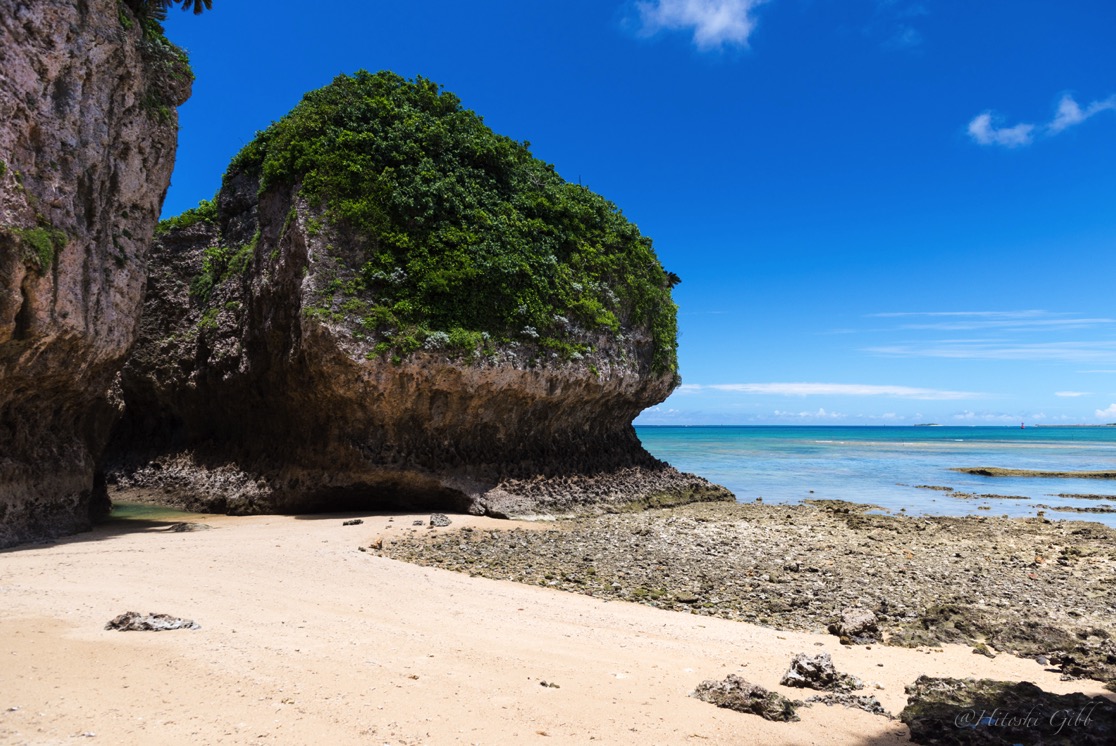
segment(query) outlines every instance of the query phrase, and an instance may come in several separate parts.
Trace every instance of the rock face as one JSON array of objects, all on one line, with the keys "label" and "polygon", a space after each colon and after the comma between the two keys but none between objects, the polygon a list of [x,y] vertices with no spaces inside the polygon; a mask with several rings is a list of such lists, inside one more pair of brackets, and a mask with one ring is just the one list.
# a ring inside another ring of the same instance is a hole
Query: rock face
[{"label": "rock face", "polygon": [[187,99],[192,79],[184,55],[115,0],[8,0],[0,13],[0,546],[82,530],[89,525],[94,491],[94,463],[106,440],[114,412],[104,397],[135,339],[146,272],[146,255],[174,163],[177,128],[175,107]]},{"label": "rock face", "polygon": [[[262,180],[272,166],[258,150],[285,135],[272,129],[233,163],[216,202],[183,216],[155,244],[140,341],[121,378],[127,410],[114,437],[109,460],[110,484],[156,491],[164,502],[231,513],[284,512],[400,506],[465,510],[502,516],[576,512],[608,506],[732,498],[727,490],[670,468],[644,452],[630,422],[641,410],[663,400],[679,382],[673,368],[673,325],[666,347],[640,315],[625,305],[622,288],[595,281],[594,292],[615,302],[611,311],[582,285],[577,307],[533,311],[541,301],[524,279],[521,302],[486,286],[503,257],[490,255],[484,272],[468,264],[486,250],[474,236],[452,251],[443,244],[474,232],[470,219],[449,218],[400,239],[399,234],[427,218],[404,210],[398,227],[370,237],[341,217],[335,201],[308,196],[307,183],[333,176],[302,172],[289,181]],[[485,210],[511,212],[522,191],[510,185],[537,162],[485,130],[476,136],[514,161],[506,172],[484,164],[471,171],[449,155],[430,161],[423,174],[446,170],[448,183],[467,182],[469,198],[490,188],[499,195]],[[573,259],[556,249],[529,260],[509,255],[510,272],[570,275]],[[363,74],[334,84],[424,95],[426,83]],[[475,325],[490,303],[494,320],[515,316],[518,301],[520,313],[555,319],[552,328]],[[364,157],[393,135],[349,132],[358,152],[333,153],[331,159]],[[363,172],[401,172],[429,155],[418,141],[398,164],[363,163]],[[667,281],[653,254],[645,247],[647,266],[625,269],[627,282]],[[474,126],[459,110],[435,96],[431,108],[413,116],[455,116],[453,130]],[[541,168],[529,174],[561,197],[574,189]],[[434,244],[442,247],[430,262],[439,287],[419,277],[418,255],[435,254]],[[659,284],[663,305],[650,318],[674,322],[667,285]],[[430,215],[452,212],[429,194],[408,194],[408,202],[435,199]],[[352,113],[361,103],[342,98],[339,107],[349,119],[376,118]],[[470,279],[457,285],[445,268],[456,261]],[[598,326],[577,315],[578,308],[591,308]],[[380,197],[391,206],[401,188]],[[422,304],[426,317],[407,315]]]},{"label": "rock face", "polygon": [[1090,697],[1081,693],[1062,695],[1049,693],[1028,682],[920,677],[907,688],[908,704],[899,717],[910,729],[912,743],[966,746],[977,744],[1035,744],[1039,746],[1098,746],[1116,743],[1116,703],[1103,697]]}]

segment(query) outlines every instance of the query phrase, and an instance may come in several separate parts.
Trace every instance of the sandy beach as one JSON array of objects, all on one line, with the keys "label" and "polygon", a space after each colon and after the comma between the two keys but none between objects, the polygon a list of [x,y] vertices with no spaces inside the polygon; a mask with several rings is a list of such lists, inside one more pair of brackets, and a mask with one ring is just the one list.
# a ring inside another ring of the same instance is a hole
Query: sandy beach
[{"label": "sandy beach", "polygon": [[[174,518],[118,521],[56,543],[0,552],[0,742],[15,744],[71,743],[76,737],[112,744],[191,743],[280,744],[570,743],[883,744],[907,742],[903,724],[858,710],[820,705],[800,709],[801,722],[779,723],[714,707],[688,696],[701,681],[734,673],[796,699],[810,693],[777,685],[794,654],[830,652],[838,669],[862,678],[888,711],[898,713],[907,701],[903,689],[920,674],[1032,681],[1049,692],[1105,694],[1098,681],[1065,681],[1032,660],[974,655],[968,646],[914,649],[873,646],[842,647],[834,636],[792,632],[413,565],[359,550],[383,535],[513,527],[510,522],[454,515],[451,528],[412,527],[428,515],[362,515],[363,525],[342,526],[349,514],[305,517],[192,517],[213,529],[175,534],[167,529]],[[154,633],[105,631],[105,622],[128,610],[193,618],[202,628]]]}]

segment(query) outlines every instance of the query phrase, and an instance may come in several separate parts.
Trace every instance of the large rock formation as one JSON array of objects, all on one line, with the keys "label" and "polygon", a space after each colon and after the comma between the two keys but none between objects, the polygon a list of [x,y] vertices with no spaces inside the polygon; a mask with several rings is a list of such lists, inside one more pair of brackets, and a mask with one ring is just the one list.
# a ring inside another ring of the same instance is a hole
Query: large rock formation
[{"label": "large rock formation", "polygon": [[313,93],[235,158],[217,200],[169,222],[155,246],[140,341],[121,378],[127,410],[112,442],[109,483],[154,491],[157,498],[180,505],[235,513],[416,506],[520,516],[732,497],[726,490],[660,463],[643,450],[630,422],[643,409],[664,399],[679,382],[675,369],[675,311],[666,274],[643,237],[606,200],[562,180],[518,143],[493,134],[454,98],[426,81],[360,73]]},{"label": "large rock formation", "polygon": [[104,444],[113,415],[104,398],[135,337],[146,272],[146,256],[174,163],[177,127],[176,107],[188,97],[192,78],[184,55],[117,0],[5,0],[0,15],[0,546],[77,531],[89,525],[94,483],[94,462]]}]

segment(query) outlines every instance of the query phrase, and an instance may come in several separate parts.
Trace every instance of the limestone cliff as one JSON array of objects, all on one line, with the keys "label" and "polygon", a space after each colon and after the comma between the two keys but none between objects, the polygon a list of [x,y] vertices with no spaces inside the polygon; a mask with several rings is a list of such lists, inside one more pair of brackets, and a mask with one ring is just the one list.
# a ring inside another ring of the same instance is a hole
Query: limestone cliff
[{"label": "limestone cliff", "polygon": [[[644,240],[605,200],[563,180],[527,153],[525,146],[494,135],[470,112],[425,81],[362,73],[315,93],[236,158],[217,200],[173,221],[155,245],[140,341],[121,378],[126,410],[110,449],[110,483],[158,491],[170,503],[235,513],[433,505],[505,516],[572,512],[732,497],[726,490],[662,464],[642,449],[631,423],[639,411],[664,399],[677,384],[671,281]],[[346,182],[332,192],[340,171]]]},{"label": "limestone cliff", "polygon": [[116,0],[4,0],[0,15],[0,546],[67,533],[89,526],[94,493],[94,463],[105,442],[113,414],[105,395],[135,338],[146,273],[147,252],[173,167],[177,129],[176,107],[188,98],[192,77],[183,54]]}]

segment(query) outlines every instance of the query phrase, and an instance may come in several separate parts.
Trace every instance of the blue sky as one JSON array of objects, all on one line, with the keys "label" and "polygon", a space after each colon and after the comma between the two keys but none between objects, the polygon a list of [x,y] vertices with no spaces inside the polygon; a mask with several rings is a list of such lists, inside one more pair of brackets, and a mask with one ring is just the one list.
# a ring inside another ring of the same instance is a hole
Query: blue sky
[{"label": "blue sky", "polygon": [[192,99],[181,109],[180,153],[164,212],[171,216],[214,194],[228,160],[258,131],[288,111],[305,92],[360,68],[431,78],[457,94],[497,132],[532,143],[533,153],[615,202],[653,241],[664,266],[680,275],[680,365],[685,385],[668,400],[640,416],[641,424],[903,424],[1116,423],[1116,43],[1116,4],[1107,0],[1043,1],[849,0],[530,0],[471,3],[413,0],[407,3],[273,0],[265,5],[219,0],[201,17],[173,10],[167,35],[189,51],[198,77]]}]

